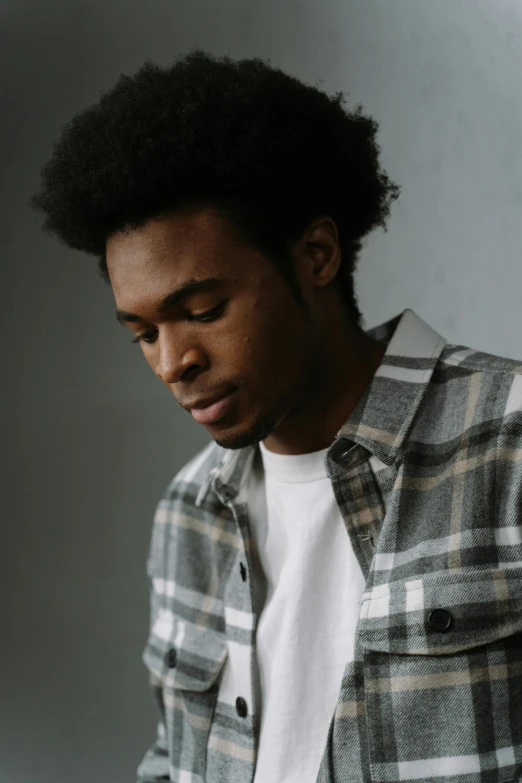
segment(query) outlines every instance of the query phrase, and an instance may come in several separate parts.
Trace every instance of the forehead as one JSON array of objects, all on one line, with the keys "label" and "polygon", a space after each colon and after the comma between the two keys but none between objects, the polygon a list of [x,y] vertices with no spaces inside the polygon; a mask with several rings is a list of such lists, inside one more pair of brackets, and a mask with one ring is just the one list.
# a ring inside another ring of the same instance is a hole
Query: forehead
[{"label": "forehead", "polygon": [[[213,277],[231,278],[244,275],[246,265],[252,273],[257,254],[243,245],[228,222],[221,216],[208,210],[181,212],[150,221],[140,228],[114,234],[107,240],[106,254],[111,283],[117,301],[137,297],[141,300],[160,296],[166,291],[183,284],[187,279]],[[249,256],[247,265],[245,255]]]}]

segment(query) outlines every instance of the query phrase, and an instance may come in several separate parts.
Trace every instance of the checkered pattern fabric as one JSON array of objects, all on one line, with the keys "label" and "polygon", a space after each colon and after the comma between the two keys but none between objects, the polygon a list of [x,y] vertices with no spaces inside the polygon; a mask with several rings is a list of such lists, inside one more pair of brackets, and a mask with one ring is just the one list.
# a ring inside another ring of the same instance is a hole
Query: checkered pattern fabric
[{"label": "checkered pattern fabric", "polygon": [[[522,364],[448,343],[409,309],[369,334],[388,346],[383,360],[369,387],[327,451],[325,464],[346,529],[366,579],[357,627],[355,660],[347,663],[319,769],[309,773],[316,783],[398,783],[403,780],[442,783],[504,783],[522,780]],[[176,475],[156,509],[147,568],[150,582],[151,622],[143,656],[160,709],[156,739],[138,767],[138,783],[169,780],[179,783],[253,783],[259,722],[253,678],[256,670],[255,617],[251,580],[252,541],[250,537],[246,483],[256,447],[228,451],[211,442]],[[218,699],[221,673],[232,648],[251,676],[237,706]]]}]

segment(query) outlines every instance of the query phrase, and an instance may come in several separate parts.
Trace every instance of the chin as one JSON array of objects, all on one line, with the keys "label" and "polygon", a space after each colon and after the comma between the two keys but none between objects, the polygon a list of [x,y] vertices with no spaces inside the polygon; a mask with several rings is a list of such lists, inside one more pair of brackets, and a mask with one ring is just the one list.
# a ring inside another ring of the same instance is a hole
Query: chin
[{"label": "chin", "polygon": [[276,420],[266,414],[257,418],[250,426],[243,428],[238,427],[227,430],[212,436],[214,441],[220,446],[227,449],[240,449],[255,445],[267,438],[272,433],[276,426]]}]

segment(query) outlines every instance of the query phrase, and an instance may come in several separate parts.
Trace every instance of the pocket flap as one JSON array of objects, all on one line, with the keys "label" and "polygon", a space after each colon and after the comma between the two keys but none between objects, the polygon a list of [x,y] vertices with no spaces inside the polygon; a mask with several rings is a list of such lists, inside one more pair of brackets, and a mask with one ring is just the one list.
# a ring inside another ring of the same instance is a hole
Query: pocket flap
[{"label": "pocket flap", "polygon": [[363,647],[371,650],[393,653],[424,655],[442,655],[456,653],[506,638],[522,631],[522,568],[508,569],[474,569],[432,574],[413,579],[378,586],[364,594],[358,622],[358,637]]},{"label": "pocket flap", "polygon": [[151,631],[143,652],[143,661],[150,671],[152,683],[166,687],[194,691],[206,691],[214,685],[223,667],[227,657],[227,645],[226,634],[195,625],[177,618],[168,610],[160,609],[152,626]]}]

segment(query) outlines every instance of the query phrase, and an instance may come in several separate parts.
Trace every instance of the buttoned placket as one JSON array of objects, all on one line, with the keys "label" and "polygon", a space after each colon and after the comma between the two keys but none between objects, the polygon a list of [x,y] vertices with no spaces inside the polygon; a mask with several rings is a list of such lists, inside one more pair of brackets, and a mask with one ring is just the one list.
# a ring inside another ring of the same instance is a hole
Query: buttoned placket
[{"label": "buttoned placket", "polygon": [[338,437],[330,449],[326,458],[326,467],[338,506],[343,519],[354,551],[366,580],[369,576],[372,561],[376,551],[380,532],[385,513],[385,508],[380,488],[369,461],[371,454],[369,450],[345,437]]},{"label": "buttoned placket", "polygon": [[[255,632],[257,621],[253,596],[252,578],[252,567],[249,554],[251,543],[248,516],[248,508],[246,500],[240,500],[238,494],[233,488],[222,482],[219,476],[213,482],[213,488],[221,503],[231,511],[241,538],[242,548],[238,554],[237,563],[237,568],[232,570],[227,589],[239,590],[244,591],[248,602],[247,609],[252,618],[251,639],[251,656],[249,674],[245,681],[237,683],[237,694],[235,702],[236,713],[240,719],[249,719],[251,728],[250,737],[252,744],[254,759],[257,752],[258,734],[258,720],[255,688],[256,666]],[[252,780],[255,773],[255,762],[252,766]],[[227,610],[225,606],[225,620],[227,615]]]}]

